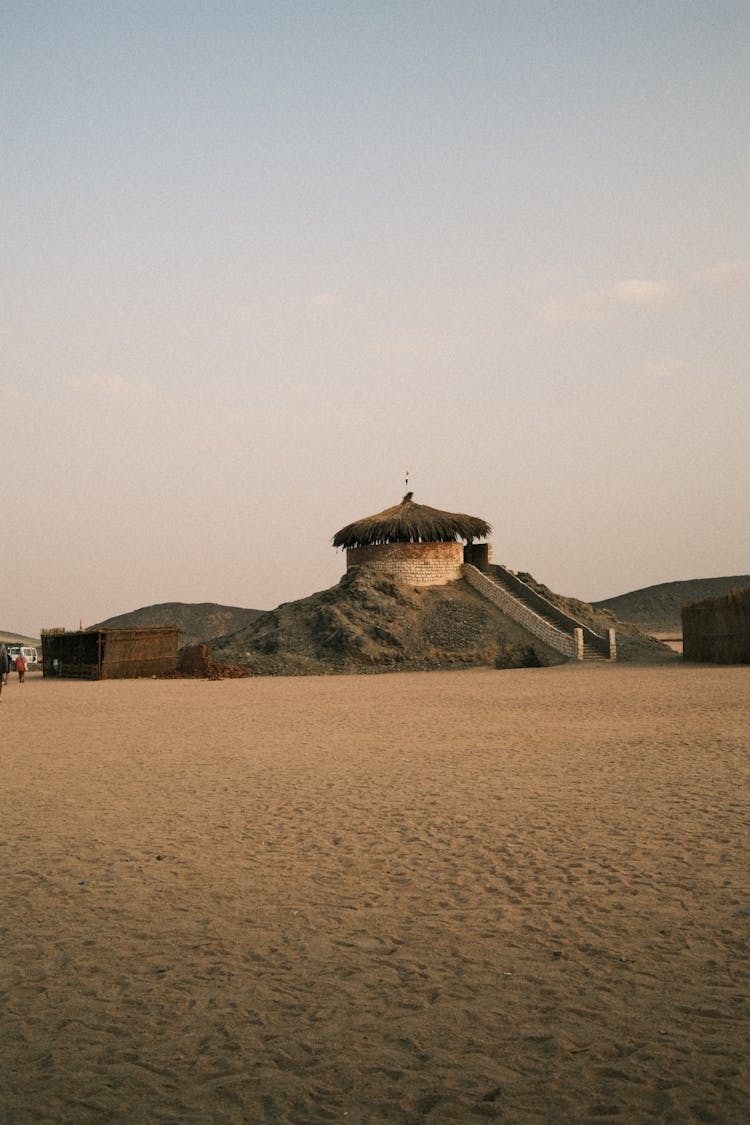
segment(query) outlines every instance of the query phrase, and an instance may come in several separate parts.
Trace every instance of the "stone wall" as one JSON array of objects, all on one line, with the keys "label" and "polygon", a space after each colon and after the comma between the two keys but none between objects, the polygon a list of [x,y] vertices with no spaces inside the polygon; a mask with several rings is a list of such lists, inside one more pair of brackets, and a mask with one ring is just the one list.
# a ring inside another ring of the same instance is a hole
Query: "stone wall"
[{"label": "stone wall", "polygon": [[500,586],[481,573],[474,567],[468,564],[463,567],[463,575],[472,587],[493,603],[509,617],[555,650],[571,658],[583,659],[583,634],[581,628],[575,631],[577,635],[571,636],[554,627]]},{"label": "stone wall", "polygon": [[393,543],[347,549],[347,570],[355,566],[366,565],[389,571],[406,583],[413,585],[443,585],[462,578],[463,546],[460,542],[431,542],[427,543]]}]

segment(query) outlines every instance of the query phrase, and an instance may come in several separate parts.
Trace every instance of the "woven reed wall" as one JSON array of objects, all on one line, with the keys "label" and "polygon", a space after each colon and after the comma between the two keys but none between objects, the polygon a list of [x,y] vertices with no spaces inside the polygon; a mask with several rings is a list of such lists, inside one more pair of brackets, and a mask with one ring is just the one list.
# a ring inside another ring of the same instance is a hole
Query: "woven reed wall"
[{"label": "woven reed wall", "polygon": [[726,595],[686,605],[682,608],[683,636],[683,658],[689,661],[727,664],[750,663],[750,588],[731,591]]},{"label": "woven reed wall", "polygon": [[42,667],[44,677],[95,680],[99,678],[99,633],[86,631],[68,632],[61,630],[42,630]]},{"label": "woven reed wall", "polygon": [[134,678],[159,675],[176,670],[178,653],[178,628],[153,628],[113,630],[103,630],[103,648],[101,674],[101,679],[122,678]]},{"label": "woven reed wall", "polygon": [[53,631],[42,631],[43,673],[45,677],[80,679],[104,679],[149,677],[175,671],[177,665],[179,632],[177,627],[88,630],[75,632]]}]

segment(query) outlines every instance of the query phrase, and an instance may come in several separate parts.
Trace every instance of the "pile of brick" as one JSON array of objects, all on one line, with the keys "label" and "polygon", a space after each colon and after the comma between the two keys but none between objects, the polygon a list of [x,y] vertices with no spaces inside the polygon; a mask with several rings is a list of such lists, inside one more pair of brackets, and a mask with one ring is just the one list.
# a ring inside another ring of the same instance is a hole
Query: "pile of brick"
[{"label": "pile of brick", "polygon": [[215,680],[230,678],[243,678],[248,676],[248,669],[238,664],[225,664],[214,661],[209,646],[205,644],[195,644],[187,647],[181,652],[176,672],[170,674],[168,678],[197,678]]}]

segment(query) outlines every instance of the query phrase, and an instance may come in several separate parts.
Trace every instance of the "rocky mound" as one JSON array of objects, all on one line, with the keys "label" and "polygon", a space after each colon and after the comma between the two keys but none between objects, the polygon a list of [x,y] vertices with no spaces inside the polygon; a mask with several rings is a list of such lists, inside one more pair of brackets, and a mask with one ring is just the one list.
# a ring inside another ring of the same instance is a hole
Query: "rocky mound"
[{"label": "rocky mound", "polygon": [[732,590],[750,587],[750,575],[735,576],[678,581],[659,584],[593,603],[595,608],[608,610],[622,620],[634,623],[649,632],[682,634],[681,610],[683,605],[725,595]]},{"label": "rocky mound", "polygon": [[[393,576],[362,566],[348,571],[336,586],[296,602],[286,603],[258,617],[250,626],[211,642],[216,661],[246,666],[252,674],[287,675],[444,669],[477,666],[513,667],[546,665],[565,662],[561,655],[534,638],[462,580],[445,586],[417,588],[402,584]],[[675,657],[669,650],[630,625],[623,658],[651,660]],[[574,615],[599,627],[613,625],[612,614],[601,614],[582,603],[564,603],[585,611]]]},{"label": "rocky mound", "polygon": [[169,602],[146,607],[99,622],[94,628],[109,628],[175,626],[179,629],[179,644],[181,648],[200,643],[211,642],[213,638],[247,628],[263,613],[259,610],[230,607],[212,603],[191,603]]}]

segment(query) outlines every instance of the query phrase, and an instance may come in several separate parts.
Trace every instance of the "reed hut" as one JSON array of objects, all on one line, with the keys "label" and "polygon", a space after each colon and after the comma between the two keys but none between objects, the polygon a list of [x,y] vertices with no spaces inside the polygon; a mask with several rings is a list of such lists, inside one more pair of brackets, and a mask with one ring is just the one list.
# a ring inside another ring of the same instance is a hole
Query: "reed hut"
[{"label": "reed hut", "polygon": [[750,663],[750,587],[732,590],[725,595],[685,604],[682,608],[683,636],[683,658],[688,661],[728,664]]},{"label": "reed hut", "polygon": [[124,628],[105,628],[74,631],[56,630],[42,630],[43,677],[93,680],[127,678],[152,677],[175,671],[177,666],[179,629],[175,626],[160,627]]},{"label": "reed hut", "polygon": [[394,573],[404,581],[414,585],[441,585],[462,578],[461,568],[465,560],[480,566],[490,561],[490,548],[488,544],[476,544],[474,540],[487,538],[491,533],[491,527],[484,519],[464,514],[447,512],[414,502],[412,493],[408,492],[400,503],[374,515],[357,520],[338,531],[332,539],[333,546],[346,550],[347,571],[353,567],[365,565]]}]

